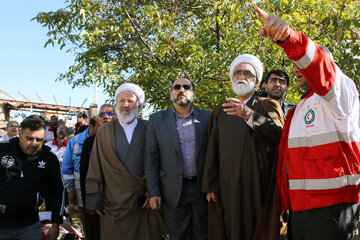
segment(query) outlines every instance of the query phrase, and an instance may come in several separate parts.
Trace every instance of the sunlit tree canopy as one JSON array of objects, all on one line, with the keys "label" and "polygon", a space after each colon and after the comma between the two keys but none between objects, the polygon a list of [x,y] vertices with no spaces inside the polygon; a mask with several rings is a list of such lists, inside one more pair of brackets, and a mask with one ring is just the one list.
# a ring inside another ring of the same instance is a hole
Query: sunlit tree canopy
[{"label": "sunlit tree canopy", "polygon": [[[211,109],[227,97],[234,96],[229,79],[229,65],[236,56],[243,53],[251,53],[260,58],[264,65],[264,72],[273,69],[283,69],[291,75],[291,87],[287,96],[288,101],[296,103],[300,97],[300,92],[295,86],[295,80],[292,71],[293,65],[280,48],[269,40],[258,36],[263,21],[253,10],[254,1],[245,0],[232,0],[214,1],[210,0],[156,1],[134,0],[130,1],[72,0],[66,2],[66,7],[53,12],[41,12],[34,19],[48,29],[48,40],[44,46],[59,44],[63,50],[74,54],[74,62],[67,72],[60,74],[58,80],[65,80],[74,86],[89,85],[96,81],[106,89],[112,96],[119,85],[125,82],[131,82],[139,84],[145,90],[147,102],[157,110],[170,107],[169,88],[171,81],[181,76],[187,77],[196,84],[196,98],[195,105],[200,108]],[[359,89],[360,69],[360,7],[358,1],[348,1],[324,0],[320,1],[302,0],[265,0],[255,3],[273,15],[279,15],[289,23],[291,27],[306,34],[317,43],[328,47],[333,54],[336,62],[343,71],[354,80]]]}]

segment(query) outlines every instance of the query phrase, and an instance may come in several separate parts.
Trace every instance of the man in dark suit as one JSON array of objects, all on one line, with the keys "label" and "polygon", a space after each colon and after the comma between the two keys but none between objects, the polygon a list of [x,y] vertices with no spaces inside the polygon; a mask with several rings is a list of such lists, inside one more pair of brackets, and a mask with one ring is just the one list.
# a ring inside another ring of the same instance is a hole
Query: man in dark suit
[{"label": "man in dark suit", "polygon": [[194,90],[195,86],[189,79],[183,78],[179,78],[171,84],[170,97],[174,103],[173,108],[155,113],[150,116],[146,137],[146,151],[145,166],[146,180],[151,209],[163,208],[165,222],[169,230],[171,240],[176,240],[207,239],[207,202],[204,194],[200,192],[203,167],[207,144],[207,129],[211,112],[205,110],[197,109],[192,107],[192,102],[195,96]]},{"label": "man in dark suit", "polygon": [[270,70],[266,75],[263,81],[266,83],[265,90],[267,92],[267,96],[268,98],[277,100],[280,104],[285,116],[286,117],[288,110],[295,107],[297,105],[284,101],[283,98],[286,94],[288,90],[289,84],[289,77],[287,73],[285,71],[281,70]]}]

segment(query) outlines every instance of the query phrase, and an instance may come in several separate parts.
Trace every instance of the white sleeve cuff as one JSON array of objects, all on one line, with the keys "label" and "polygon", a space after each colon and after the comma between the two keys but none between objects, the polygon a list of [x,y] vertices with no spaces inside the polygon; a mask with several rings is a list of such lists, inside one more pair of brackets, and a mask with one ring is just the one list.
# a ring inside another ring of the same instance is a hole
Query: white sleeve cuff
[{"label": "white sleeve cuff", "polygon": [[249,119],[244,121],[247,123],[252,129],[254,128],[253,121],[253,111],[251,111],[251,114]]}]

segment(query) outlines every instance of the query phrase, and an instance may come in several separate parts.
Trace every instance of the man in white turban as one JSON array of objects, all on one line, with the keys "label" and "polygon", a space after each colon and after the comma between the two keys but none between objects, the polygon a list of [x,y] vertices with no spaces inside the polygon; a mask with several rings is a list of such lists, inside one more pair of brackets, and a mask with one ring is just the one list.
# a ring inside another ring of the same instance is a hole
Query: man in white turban
[{"label": "man in white turban", "polygon": [[[273,239],[272,234],[279,236],[279,215],[275,214],[274,225],[268,225],[272,219],[272,215],[268,213],[271,208],[264,207],[272,203],[274,181],[271,181],[276,155],[276,151],[281,135],[281,105],[268,99],[259,99],[254,93],[262,77],[263,69],[261,61],[256,57],[250,54],[242,54],[234,59],[230,66],[230,77],[233,90],[237,96],[236,98],[228,98],[226,102],[216,107],[213,111],[210,127],[211,131],[205,161],[202,186],[202,191],[207,193],[208,204],[220,204],[223,209],[223,219],[213,215],[209,207],[209,236],[213,235],[215,239],[241,240],[252,239]],[[215,227],[224,226],[223,234],[214,231]],[[261,226],[265,217],[266,226]]]},{"label": "man in white turban", "polygon": [[161,226],[163,226],[162,221],[158,212],[149,209],[147,195],[146,186],[144,178],[144,160],[145,136],[147,121],[137,118],[138,111],[145,104],[145,98],[144,91],[137,85],[130,83],[124,83],[117,89],[115,94],[117,119],[102,125],[99,129],[97,133],[90,157],[90,162],[86,180],[86,203],[85,207],[90,210],[95,210],[100,215],[101,235],[101,239],[105,240],[116,239],[160,239],[164,232]]},{"label": "man in white turban", "polygon": [[[145,96],[144,92],[138,85],[131,83],[125,83],[120,86],[116,91],[115,95],[116,103],[116,108],[115,110],[120,123],[120,124],[124,124],[128,125],[133,122],[138,114],[140,108],[144,107],[145,100]],[[130,139],[131,141],[131,136]]]}]

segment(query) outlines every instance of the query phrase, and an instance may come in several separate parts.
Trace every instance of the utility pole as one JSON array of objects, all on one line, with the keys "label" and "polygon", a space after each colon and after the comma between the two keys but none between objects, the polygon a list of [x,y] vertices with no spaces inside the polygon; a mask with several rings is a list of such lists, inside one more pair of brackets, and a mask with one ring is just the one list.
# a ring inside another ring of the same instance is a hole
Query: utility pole
[{"label": "utility pole", "polygon": [[97,106],[98,102],[98,82],[96,81],[94,85],[94,104],[96,104]]}]

